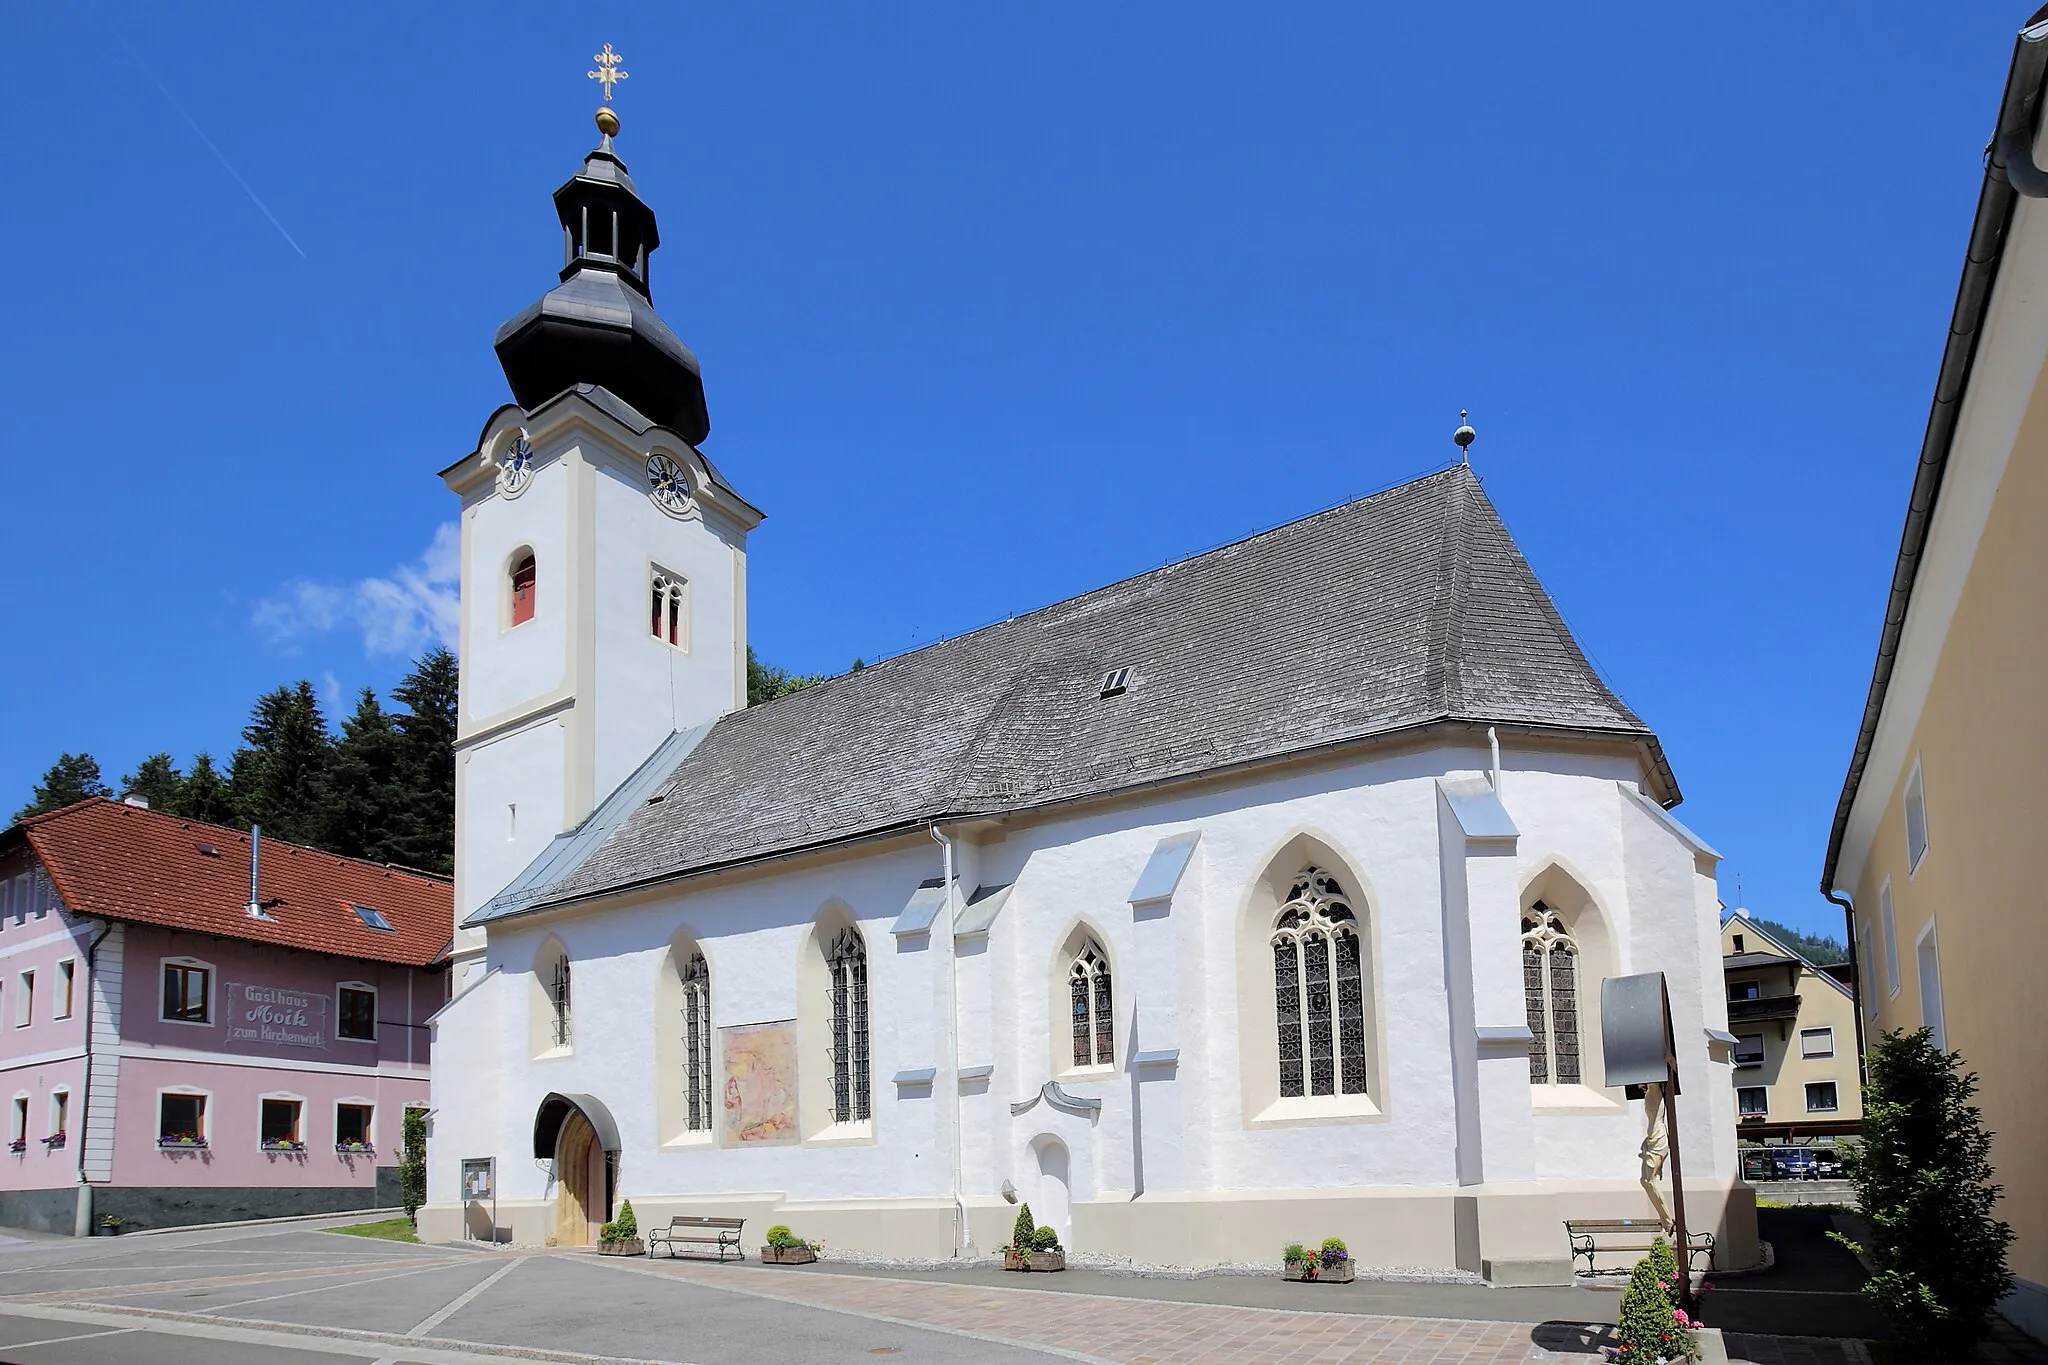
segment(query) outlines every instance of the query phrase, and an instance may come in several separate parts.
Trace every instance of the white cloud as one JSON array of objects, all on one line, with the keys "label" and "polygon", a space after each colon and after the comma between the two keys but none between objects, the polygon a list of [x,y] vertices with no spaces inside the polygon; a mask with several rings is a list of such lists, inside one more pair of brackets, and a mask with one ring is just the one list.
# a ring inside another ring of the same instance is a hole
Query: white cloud
[{"label": "white cloud", "polygon": [[438,525],[429,547],[415,560],[398,566],[385,575],[343,585],[294,580],[256,605],[251,621],[276,643],[285,643],[307,635],[338,630],[360,630],[366,655],[414,655],[433,643],[455,649],[458,637],[459,533],[456,523]]}]

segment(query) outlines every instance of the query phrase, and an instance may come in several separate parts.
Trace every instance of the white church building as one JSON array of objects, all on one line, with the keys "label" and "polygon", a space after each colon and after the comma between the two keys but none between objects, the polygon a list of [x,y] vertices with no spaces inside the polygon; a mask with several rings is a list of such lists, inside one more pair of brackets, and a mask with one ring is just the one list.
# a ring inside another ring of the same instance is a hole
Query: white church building
[{"label": "white church building", "polygon": [[[697,361],[651,308],[647,273],[657,228],[606,138],[555,196],[566,242],[562,283],[500,329],[496,345],[514,394],[444,478],[462,502],[455,997],[437,1016],[425,1240],[489,1234],[578,1245],[628,1197],[644,1226],[678,1212],[745,1216],[749,1245],[777,1221],[839,1249],[939,1258],[1001,1246],[1021,1199],[1074,1250],[1179,1266],[1272,1259],[1286,1242],[1344,1236],[1360,1263],[1469,1268],[1500,1282],[1561,1282],[1569,1262],[1563,1219],[1650,1215],[1637,1175],[1643,1105],[1602,1084],[1598,984],[1611,974],[1666,973],[1681,1065],[1680,1125],[1692,1227],[1717,1233],[1721,1266],[1755,1261],[1753,1196],[1738,1178],[1713,852],[1667,813],[1680,794],[1657,739],[1595,674],[1469,469],[1462,465],[759,705],[746,705],[746,550],[761,514],[701,452],[709,427]],[[492,1159],[492,1201],[463,1179]]]}]

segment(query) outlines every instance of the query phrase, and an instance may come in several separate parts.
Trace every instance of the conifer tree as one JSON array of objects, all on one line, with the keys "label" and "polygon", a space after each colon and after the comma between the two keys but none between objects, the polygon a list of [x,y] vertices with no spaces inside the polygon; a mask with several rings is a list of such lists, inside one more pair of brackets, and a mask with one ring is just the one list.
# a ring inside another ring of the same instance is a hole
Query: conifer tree
[{"label": "conifer tree", "polygon": [[146,800],[151,808],[175,813],[181,801],[184,779],[168,752],[160,751],[145,758],[134,771],[121,779],[123,796],[133,793]]},{"label": "conifer tree", "polygon": [[267,835],[292,842],[311,843],[318,840],[326,823],[327,777],[332,760],[332,741],[310,682],[302,680],[295,685],[282,686],[260,697],[243,732],[245,747],[234,755],[230,779],[238,812],[247,822],[261,825]]},{"label": "conifer tree", "polygon": [[46,772],[42,780],[34,787],[32,801],[15,813],[14,819],[18,821],[93,797],[109,797],[113,794],[103,781],[98,763],[89,753],[64,753]]},{"label": "conifer tree", "polygon": [[392,697],[406,709],[392,717],[398,743],[398,779],[403,791],[402,810],[395,823],[402,832],[393,840],[389,860],[431,872],[452,872],[454,839],[454,741],[456,732],[459,671],[455,655],[438,646],[416,661],[414,668],[392,691]]},{"label": "conifer tree", "polygon": [[222,825],[237,826],[245,823],[238,819],[228,781],[215,766],[209,753],[202,751],[194,757],[191,770],[182,781],[175,804],[169,812],[187,819]]},{"label": "conifer tree", "polygon": [[359,695],[355,712],[343,722],[326,780],[327,792],[320,846],[334,853],[378,861],[396,861],[407,816],[408,793],[401,770],[399,737],[390,717],[383,709],[373,690],[365,686]]}]

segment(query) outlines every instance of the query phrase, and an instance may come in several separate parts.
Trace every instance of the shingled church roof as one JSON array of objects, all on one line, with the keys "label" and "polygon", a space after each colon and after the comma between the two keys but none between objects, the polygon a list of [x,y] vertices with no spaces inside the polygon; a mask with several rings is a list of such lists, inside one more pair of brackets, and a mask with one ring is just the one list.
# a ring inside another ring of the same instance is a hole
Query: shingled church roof
[{"label": "shingled church roof", "polygon": [[[663,879],[954,817],[1011,812],[1443,724],[1490,724],[1635,741],[1654,775],[1650,791],[1673,804],[1679,793],[1655,736],[1596,675],[1468,467],[1459,466],[729,715],[669,747],[683,755],[664,778],[645,770],[469,921],[474,923]],[[1103,696],[1106,673],[1129,669],[1122,693]]]}]

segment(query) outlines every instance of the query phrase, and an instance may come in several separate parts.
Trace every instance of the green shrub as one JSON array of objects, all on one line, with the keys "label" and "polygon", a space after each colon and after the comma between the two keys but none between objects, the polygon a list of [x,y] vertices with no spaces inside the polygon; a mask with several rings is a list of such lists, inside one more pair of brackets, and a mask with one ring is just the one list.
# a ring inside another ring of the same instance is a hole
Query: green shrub
[{"label": "green shrub", "polygon": [[1029,1250],[1032,1246],[1036,1225],[1029,1204],[1021,1204],[1013,1226],[1012,1245],[1020,1250]]},{"label": "green shrub", "polygon": [[2000,1192],[1989,1157],[1992,1135],[1983,1128],[1979,1109],[1969,1102],[1979,1086],[1976,1073],[1961,1073],[1961,1054],[1941,1052],[1933,1045],[1929,1028],[1888,1032],[1871,1048],[1863,1100],[1862,1142],[1845,1157],[1869,1231],[1861,1244],[1836,1237],[1869,1259],[1876,1269],[1862,1290],[1882,1311],[1912,1359],[1934,1365],[1955,1365],[1972,1360],[1993,1306],[2014,1282],[2006,1260],[2013,1233],[2010,1224],[1992,1217]]},{"label": "green shrub", "polygon": [[803,1239],[796,1236],[788,1226],[778,1224],[770,1228],[766,1235],[766,1245],[779,1250],[811,1249],[809,1243]]},{"label": "green shrub", "polygon": [[402,1126],[402,1155],[399,1165],[400,1200],[408,1221],[416,1225],[417,1210],[426,1200],[426,1172],[425,1161],[426,1131],[425,1127],[426,1109],[407,1107],[404,1112]]},{"label": "green shrub", "polygon": [[1286,1264],[1293,1265],[1308,1259],[1308,1253],[1301,1243],[1290,1243],[1283,1249],[1283,1259]]},{"label": "green shrub", "polygon": [[1056,1231],[1048,1226],[1040,1226],[1034,1230],[1030,1242],[1032,1249],[1040,1251],[1056,1251],[1061,1248]]},{"label": "green shrub", "polygon": [[1620,1348],[1614,1359],[1617,1365],[1652,1365],[1687,1354],[1690,1344],[1676,1322],[1669,1290],[1657,1272],[1651,1256],[1647,1256],[1635,1264],[1622,1300],[1617,1336]]},{"label": "green shrub", "polygon": [[630,1240],[638,1236],[637,1220],[633,1212],[630,1200],[622,1201],[621,1209],[618,1217],[612,1225],[616,1230],[618,1240]]},{"label": "green shrub", "polygon": [[1679,1300],[1678,1269],[1675,1253],[1669,1243],[1662,1236],[1654,1237],[1652,1245],[1645,1259],[1649,1261],[1656,1278],[1665,1285],[1675,1305]]}]

